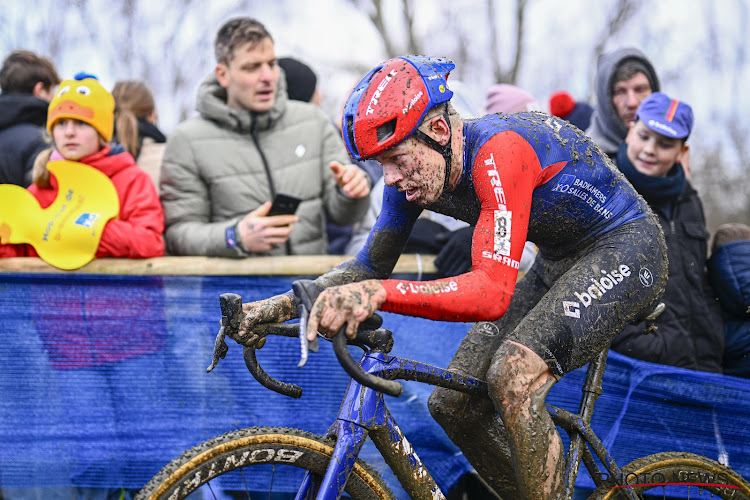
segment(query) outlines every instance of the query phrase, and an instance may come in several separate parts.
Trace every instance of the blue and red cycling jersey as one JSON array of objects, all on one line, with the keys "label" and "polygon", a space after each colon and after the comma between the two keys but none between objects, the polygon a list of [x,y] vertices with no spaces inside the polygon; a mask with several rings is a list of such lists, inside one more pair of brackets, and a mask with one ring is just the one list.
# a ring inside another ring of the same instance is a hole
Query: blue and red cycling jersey
[{"label": "blue and red cycling jersey", "polygon": [[[475,226],[472,245],[472,270],[459,276],[432,281],[383,280],[388,297],[381,310],[447,321],[473,321],[498,319],[505,313],[513,295],[522,251],[527,239],[535,243],[544,255],[552,259],[562,258],[589,245],[600,236],[627,222],[643,217],[648,211],[646,203],[591,140],[554,117],[541,113],[521,113],[513,115],[495,114],[464,122],[464,156],[462,176],[456,190],[443,194],[439,200],[426,208],[467,222]],[[389,276],[405,244],[414,223],[423,209],[395,188],[385,186],[382,211],[368,238],[368,242],[356,257],[359,264],[376,277]]]}]

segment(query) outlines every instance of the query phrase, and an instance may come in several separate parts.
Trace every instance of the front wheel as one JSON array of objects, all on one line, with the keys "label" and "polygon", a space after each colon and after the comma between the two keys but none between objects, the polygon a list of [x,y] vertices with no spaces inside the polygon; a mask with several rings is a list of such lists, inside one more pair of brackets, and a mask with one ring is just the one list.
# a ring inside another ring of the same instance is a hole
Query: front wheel
[{"label": "front wheel", "polygon": [[633,461],[622,469],[627,484],[622,487],[600,487],[590,496],[588,500],[617,500],[629,498],[623,491],[627,488],[641,495],[647,491],[647,498],[667,499],[676,498],[688,498],[692,499],[717,498],[728,500],[750,500],[750,485],[738,474],[728,467],[706,457],[689,453],[666,452],[647,456]]},{"label": "front wheel", "polygon": [[[220,491],[232,496],[242,491],[242,498],[294,498],[308,472],[314,485],[324,475],[333,452],[334,441],[295,429],[255,427],[231,432],[203,443],[189,450],[163,468],[136,496],[136,500],[177,500],[186,498],[200,487],[206,484],[214,492]],[[358,459],[345,487],[345,497],[357,500],[393,500],[393,495],[377,473]],[[304,498],[316,498],[313,490],[312,495]]]}]

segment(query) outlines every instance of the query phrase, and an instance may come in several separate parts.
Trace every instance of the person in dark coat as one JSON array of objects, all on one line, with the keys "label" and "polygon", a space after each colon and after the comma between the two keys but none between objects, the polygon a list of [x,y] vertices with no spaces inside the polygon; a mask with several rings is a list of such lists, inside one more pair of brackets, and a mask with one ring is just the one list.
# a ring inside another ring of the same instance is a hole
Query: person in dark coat
[{"label": "person in dark coat", "polygon": [[49,146],[44,137],[44,130],[46,126],[48,106],[56,87],[61,80],[54,65],[50,60],[26,50],[15,50],[6,57],[0,69],[0,153],[0,184],[15,184],[27,188],[31,183],[31,172],[36,155]]},{"label": "person in dark coat", "polygon": [[698,194],[687,179],[680,161],[687,150],[686,142],[693,124],[693,113],[688,104],[656,91],[642,101],[624,143],[620,146],[617,156],[617,166],[649,204],[661,223],[667,243],[669,266],[668,282],[662,300],[666,306],[665,311],[655,320],[627,326],[612,342],[612,348],[616,351],[632,357],[648,361],[709,372],[721,372],[722,356],[724,349],[723,324],[719,305],[708,279],[706,264],[709,233],[706,227],[703,206]]},{"label": "person in dark coat", "polygon": [[710,280],[716,291],[724,319],[724,327],[725,347],[723,359],[724,374],[750,378],[750,227],[744,224],[730,223],[719,227],[714,236],[712,255],[708,264]]}]

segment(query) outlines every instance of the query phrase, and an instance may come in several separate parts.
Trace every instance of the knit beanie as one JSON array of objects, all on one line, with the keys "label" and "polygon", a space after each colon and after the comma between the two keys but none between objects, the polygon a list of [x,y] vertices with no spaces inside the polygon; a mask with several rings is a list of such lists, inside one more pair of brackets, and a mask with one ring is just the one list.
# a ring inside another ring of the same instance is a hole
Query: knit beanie
[{"label": "knit beanie", "polygon": [[566,120],[582,130],[586,130],[590,124],[592,113],[593,115],[593,107],[585,102],[576,102],[570,93],[564,90],[559,90],[550,95],[549,103],[550,113]]},{"label": "knit beanie", "polygon": [[52,135],[52,129],[55,123],[62,119],[73,119],[82,121],[92,126],[107,143],[112,139],[114,124],[114,110],[115,104],[113,96],[101,85],[95,76],[84,73],[79,73],[72,79],[60,82],[59,88],[49,105],[47,123],[47,129]]},{"label": "knit beanie", "polygon": [[315,92],[317,81],[317,77],[311,68],[297,59],[288,57],[278,59],[279,66],[283,69],[286,76],[287,92],[290,99],[299,101],[310,102]]},{"label": "knit beanie", "polygon": [[540,111],[541,107],[536,99],[528,92],[518,87],[508,84],[498,84],[491,86],[488,90],[485,108],[487,113],[495,113],[499,112],[508,113],[515,113],[523,111]]}]

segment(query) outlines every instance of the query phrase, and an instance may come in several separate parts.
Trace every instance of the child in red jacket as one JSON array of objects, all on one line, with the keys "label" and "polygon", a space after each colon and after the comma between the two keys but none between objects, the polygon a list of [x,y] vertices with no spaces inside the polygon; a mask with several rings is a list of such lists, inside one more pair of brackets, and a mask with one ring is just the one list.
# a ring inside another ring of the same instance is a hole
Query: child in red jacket
[{"label": "child in red jacket", "polygon": [[[84,73],[80,73],[71,80],[63,80],[49,106],[47,128],[52,137],[54,147],[40,153],[35,162],[33,174],[33,184],[27,189],[38,201],[42,209],[49,207],[59,196],[58,179],[47,168],[48,162],[61,159],[79,162],[93,167],[106,175],[114,186],[119,202],[119,211],[116,217],[109,220],[102,231],[95,257],[146,258],[164,255],[164,245],[162,236],[164,229],[164,216],[158,194],[148,174],[137,166],[134,159],[122,146],[109,143],[113,135],[114,111],[114,100],[111,94],[103,88],[96,78]],[[34,247],[29,244],[0,245],[0,257],[22,256],[39,256]]]}]

